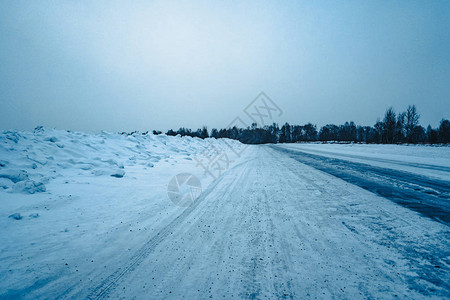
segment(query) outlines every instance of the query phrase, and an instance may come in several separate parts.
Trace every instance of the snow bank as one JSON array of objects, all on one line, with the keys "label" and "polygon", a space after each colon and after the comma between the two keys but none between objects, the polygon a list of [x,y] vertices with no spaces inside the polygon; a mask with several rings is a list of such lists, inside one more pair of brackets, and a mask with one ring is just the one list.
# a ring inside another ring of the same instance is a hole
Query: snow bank
[{"label": "snow bank", "polygon": [[[158,165],[161,161],[168,162],[172,160],[183,158],[187,160],[192,160],[192,156],[201,152],[212,143],[215,147],[223,149],[227,147],[223,140],[209,139],[203,140],[199,138],[145,134],[122,135],[116,133],[102,132],[98,134],[90,134],[37,127],[33,132],[21,131],[3,131],[0,135],[0,191],[12,193],[18,193],[33,194],[47,191],[46,183],[58,177],[65,177],[69,178],[74,175],[91,176],[111,176],[117,178],[123,178],[127,173],[127,168],[133,166],[141,166],[145,168],[152,168]],[[227,140],[227,144],[237,144],[238,142],[231,140]]]}]

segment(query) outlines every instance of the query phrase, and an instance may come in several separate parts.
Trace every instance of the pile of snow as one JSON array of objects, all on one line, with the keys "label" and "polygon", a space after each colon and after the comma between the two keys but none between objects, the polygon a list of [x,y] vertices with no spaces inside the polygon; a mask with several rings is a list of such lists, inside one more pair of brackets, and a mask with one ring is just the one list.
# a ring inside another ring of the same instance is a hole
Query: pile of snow
[{"label": "pile of snow", "polygon": [[74,175],[91,176],[109,176],[120,178],[126,176],[127,168],[133,166],[141,166],[145,169],[155,167],[162,161],[166,163],[181,157],[187,160],[192,160],[192,156],[199,154],[212,144],[216,148],[225,150],[230,145],[236,145],[241,143],[233,140],[203,139],[187,137],[145,134],[136,133],[131,135],[103,132],[96,134],[50,129],[38,127],[32,132],[26,131],[3,131],[0,135],[0,192],[20,193],[31,194],[47,191],[46,184],[57,177],[65,177],[69,178]]},{"label": "pile of snow", "polygon": [[6,169],[4,170],[0,170],[0,188],[6,189],[10,189],[15,192],[22,192],[30,194],[33,194],[37,192],[45,192],[46,188],[43,182],[37,182],[29,178],[28,172],[25,170],[11,169],[13,170]]}]

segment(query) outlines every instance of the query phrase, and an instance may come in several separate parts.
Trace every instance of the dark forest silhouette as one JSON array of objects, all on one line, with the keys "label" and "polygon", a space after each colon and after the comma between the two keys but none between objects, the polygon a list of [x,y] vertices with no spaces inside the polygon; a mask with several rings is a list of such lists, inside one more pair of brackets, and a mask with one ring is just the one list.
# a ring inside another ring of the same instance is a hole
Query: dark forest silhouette
[{"label": "dark forest silhouette", "polygon": [[[228,138],[238,140],[243,143],[248,144],[282,143],[313,142],[319,141],[324,142],[329,142],[333,141],[342,142],[370,143],[383,144],[397,144],[401,143],[418,144],[446,144],[450,143],[450,121],[445,119],[440,122],[439,128],[434,129],[429,125],[426,129],[418,123],[420,116],[417,111],[415,105],[410,105],[405,112],[396,113],[391,106],[386,111],[383,120],[378,120],[373,127],[369,126],[361,126],[357,125],[353,122],[346,122],[342,125],[327,124],[318,130],[316,125],[309,123],[302,125],[293,125],[286,123],[280,128],[276,123],[258,128],[257,123],[253,123],[251,127],[243,128],[231,127],[233,128],[219,129],[213,128],[209,134],[206,127],[201,128],[194,131],[187,128],[181,128],[176,131],[172,130],[167,131],[165,135],[174,136],[178,135],[196,137],[204,139],[208,137],[219,138]],[[161,131],[154,131],[153,134],[161,134]]]}]

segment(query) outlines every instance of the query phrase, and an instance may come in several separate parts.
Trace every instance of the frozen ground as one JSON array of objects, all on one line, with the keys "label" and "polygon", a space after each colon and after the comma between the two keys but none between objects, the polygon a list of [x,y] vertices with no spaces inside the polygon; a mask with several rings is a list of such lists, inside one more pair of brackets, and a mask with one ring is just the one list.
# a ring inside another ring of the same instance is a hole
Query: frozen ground
[{"label": "frozen ground", "polygon": [[[3,133],[0,138],[0,169],[2,188],[0,192],[0,239],[0,298],[123,298],[127,299],[260,298],[450,298],[449,278],[450,248],[448,224],[393,201],[336,175],[330,175],[322,165],[330,162],[310,155],[305,162],[301,151],[280,146],[249,146],[240,158],[235,157],[228,170],[214,181],[191,159],[211,143],[233,156],[222,140],[203,141],[198,139],[160,136],[124,136],[107,133],[88,135],[80,133],[47,130],[34,133]],[[190,172],[202,181],[203,194],[188,208],[176,206],[166,197],[167,184],[174,174]],[[429,149],[424,147],[411,150],[426,159],[421,164],[445,166],[440,160],[448,159],[448,149],[435,156],[418,154]],[[429,168],[419,176],[431,176],[430,181],[448,183],[447,171]],[[339,165],[358,173],[361,162],[350,161],[359,165]],[[370,150],[358,150],[358,156],[370,155]],[[315,145],[307,151],[327,151]]]}]

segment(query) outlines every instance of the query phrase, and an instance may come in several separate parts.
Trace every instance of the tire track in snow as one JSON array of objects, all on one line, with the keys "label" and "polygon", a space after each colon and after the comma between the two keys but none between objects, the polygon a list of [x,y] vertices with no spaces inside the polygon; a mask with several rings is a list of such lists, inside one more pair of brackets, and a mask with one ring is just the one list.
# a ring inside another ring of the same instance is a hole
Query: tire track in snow
[{"label": "tire track in snow", "polygon": [[[247,166],[240,172],[236,174],[227,174],[228,176],[227,180],[230,180],[230,184],[226,183],[216,186],[213,191],[214,201],[205,202],[205,206],[201,211],[197,210],[195,212],[196,215],[191,214],[189,218],[181,221],[183,223],[178,225],[183,227],[184,232],[196,232],[196,226],[209,224],[202,221],[203,215],[208,214],[219,209],[221,203],[228,200],[236,190],[236,185],[242,182],[242,180],[248,173],[248,168]],[[158,274],[160,278],[160,283],[155,290],[166,291],[171,289],[170,286],[173,282],[181,282],[184,276],[186,276],[186,266],[192,266],[198,257],[195,255],[187,255],[187,258],[182,262],[178,262],[170,264],[170,268],[167,269],[164,274]],[[224,250],[223,246],[227,239],[222,239],[218,242],[221,244],[210,248],[209,254],[213,257],[221,257],[219,252]],[[204,239],[208,240],[212,239],[212,231],[213,229],[208,226],[208,232],[204,232],[205,236]],[[203,286],[196,287],[201,290],[206,294],[212,292]],[[164,294],[154,294],[151,296],[158,299],[168,296]],[[173,246],[173,242],[179,242],[176,240],[166,240],[161,243],[161,245],[168,242]],[[228,177],[234,175],[234,178]],[[172,247],[169,251],[173,251]],[[170,282],[169,286],[166,285]]]},{"label": "tire track in snow", "polygon": [[268,161],[264,159],[260,159],[247,178],[246,182],[241,185],[241,190],[246,192],[245,202],[243,206],[245,210],[243,214],[247,216],[247,227],[245,231],[247,235],[245,248],[251,249],[250,256],[243,256],[241,264],[244,268],[241,273],[241,289],[238,295],[244,299],[258,299],[265,298],[288,299],[294,299],[295,295],[291,288],[291,277],[286,275],[290,269],[289,260],[290,262],[289,254],[281,250],[286,242],[282,237],[281,229],[276,227],[273,221],[275,212],[282,215],[287,215],[283,206],[279,207],[278,202],[272,202],[272,195],[268,196],[266,184],[273,181],[273,173],[262,171],[270,169],[272,161]]},{"label": "tire track in snow", "polygon": [[370,191],[380,196],[388,199],[403,206],[416,211],[434,220],[448,225],[450,222],[450,183],[447,181],[435,179],[402,171],[389,169],[333,158],[272,146],[271,148],[280,153],[283,153],[300,162],[314,168],[332,175]]},{"label": "tire track in snow", "polygon": [[[92,290],[86,298],[89,299],[102,299],[108,296],[111,291],[117,286],[121,279],[134,270],[162,241],[170,235],[172,231],[184,221],[208,196],[222,181],[225,177],[229,170],[233,170],[249,161],[245,161],[231,168],[209,186],[195,202],[186,209],[140,248],[130,259],[128,264],[118,269],[104,280],[95,288]],[[244,173],[240,173],[238,178],[233,181],[237,182]],[[231,184],[227,186],[227,191],[235,185]]]},{"label": "tire track in snow", "polygon": [[[418,247],[417,240],[401,234],[401,230],[396,230],[395,226],[382,221],[375,217],[369,224],[359,224],[363,228],[365,227],[377,235],[382,235],[381,239],[373,240],[381,246],[387,246],[396,250],[407,260],[409,265],[414,266],[413,271],[417,273],[417,277],[411,274],[405,274],[405,279],[408,283],[410,289],[418,292],[423,295],[429,295],[429,285],[433,285],[440,288],[444,291],[442,295],[447,295],[450,290],[450,285],[442,278],[446,278],[448,273],[448,250],[438,242],[434,245],[428,244],[427,247]],[[303,174],[299,173],[293,165],[281,160],[283,166],[290,170],[293,174],[309,184],[320,190],[329,196],[333,196],[325,191],[321,186],[310,180]],[[396,214],[395,218],[401,220],[409,227],[416,228],[418,232],[424,230],[415,224],[410,222]],[[341,222],[350,232],[358,236],[359,234],[355,228],[350,229],[348,224]],[[301,161],[289,155],[286,156],[315,169],[315,167]],[[367,287],[362,286],[361,289],[366,297],[370,296],[367,291]],[[443,233],[443,241],[447,240],[450,233],[447,231]],[[274,157],[280,152],[273,148],[272,154]],[[389,211],[385,211],[385,217],[392,218]],[[366,237],[362,236],[357,238],[364,242]],[[348,211],[348,208],[342,207],[341,210]],[[300,231],[297,236],[302,239]],[[326,171],[323,172],[334,176]]]},{"label": "tire track in snow", "polygon": [[299,147],[289,147],[288,145],[287,149],[300,151],[302,152],[314,154],[314,153],[318,154],[320,153],[326,156],[332,155],[335,156],[351,158],[362,160],[378,162],[389,164],[394,164],[402,166],[433,170],[446,172],[450,172],[450,167],[434,165],[430,164],[409,162],[395,160],[377,157],[364,156],[344,153],[325,151],[315,149],[311,149]]}]

